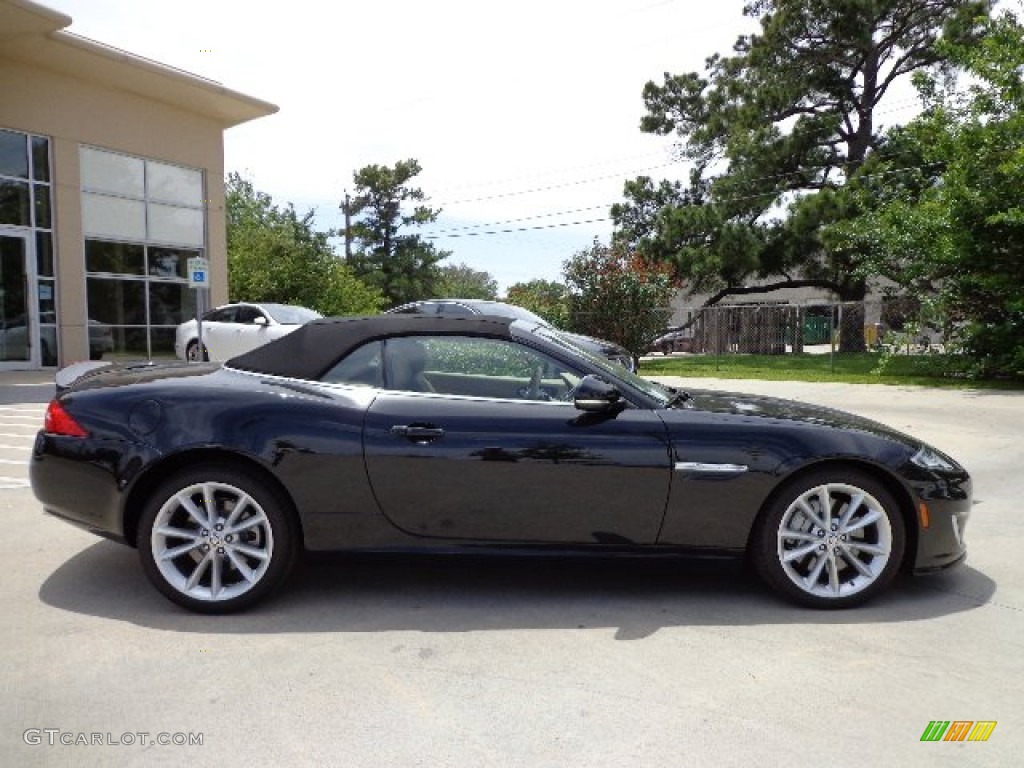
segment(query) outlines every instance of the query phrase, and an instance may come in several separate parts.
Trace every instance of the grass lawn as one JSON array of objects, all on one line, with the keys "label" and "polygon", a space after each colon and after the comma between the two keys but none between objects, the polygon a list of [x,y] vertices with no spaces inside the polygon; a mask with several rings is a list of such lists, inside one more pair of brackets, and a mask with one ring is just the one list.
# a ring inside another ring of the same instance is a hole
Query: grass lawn
[{"label": "grass lawn", "polygon": [[711,377],[733,379],[785,380],[857,383],[872,383],[972,388],[1024,389],[1024,381],[982,381],[942,375],[945,359],[942,355],[897,355],[884,358],[879,353],[856,353],[831,356],[827,354],[775,355],[680,355],[646,358],[641,361],[639,373],[647,376],[668,375],[687,377]]}]

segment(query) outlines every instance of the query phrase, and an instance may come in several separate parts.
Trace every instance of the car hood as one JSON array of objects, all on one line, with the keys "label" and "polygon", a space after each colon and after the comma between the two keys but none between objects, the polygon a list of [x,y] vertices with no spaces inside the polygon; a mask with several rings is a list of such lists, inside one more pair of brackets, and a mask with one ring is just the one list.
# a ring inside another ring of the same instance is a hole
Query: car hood
[{"label": "car hood", "polygon": [[899,442],[912,447],[921,445],[921,441],[873,420],[836,409],[786,399],[732,392],[723,392],[707,390],[688,390],[691,397],[686,403],[686,409],[703,411],[709,413],[745,417],[753,421],[759,421],[765,419],[839,429],[856,430]]}]

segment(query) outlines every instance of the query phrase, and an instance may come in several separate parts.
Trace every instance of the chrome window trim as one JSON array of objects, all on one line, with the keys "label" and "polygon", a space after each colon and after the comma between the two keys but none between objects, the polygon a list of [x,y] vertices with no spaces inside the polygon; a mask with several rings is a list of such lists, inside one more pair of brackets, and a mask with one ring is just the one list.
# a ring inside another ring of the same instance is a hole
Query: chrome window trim
[{"label": "chrome window trim", "polygon": [[545,406],[567,406],[575,408],[575,401],[552,401],[530,400],[515,398],[497,398],[429,392],[423,392],[391,389],[364,385],[350,384],[342,382],[330,382],[282,376],[239,369],[223,364],[223,368],[238,374],[299,384],[306,386],[337,388],[349,391],[372,392],[375,398],[382,395],[400,395],[420,398],[443,399],[462,401],[525,404],[531,404]]}]

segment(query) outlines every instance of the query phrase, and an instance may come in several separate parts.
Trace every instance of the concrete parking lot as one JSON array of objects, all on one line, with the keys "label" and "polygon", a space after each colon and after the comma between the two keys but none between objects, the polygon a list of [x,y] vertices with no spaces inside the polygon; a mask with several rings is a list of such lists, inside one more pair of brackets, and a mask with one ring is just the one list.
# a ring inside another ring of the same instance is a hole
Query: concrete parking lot
[{"label": "concrete parking lot", "polygon": [[[0,702],[0,766],[201,765],[475,766],[966,766],[1010,766],[1024,753],[1024,568],[1024,519],[1018,510],[1024,494],[1024,393],[930,390],[910,387],[692,380],[673,383],[787,396],[851,410],[920,436],[959,458],[975,476],[976,507],[968,528],[969,562],[957,571],[923,579],[906,579],[870,605],[847,612],[814,612],[783,604],[737,566],[709,564],[435,561],[326,557],[304,565],[277,599],[248,614],[223,618],[189,615],[162,598],[145,581],[134,552],[44,516],[24,481],[31,438],[41,422],[47,391],[43,384],[0,387],[0,476],[0,514],[7,524],[0,540],[3,696]],[[932,720],[997,721],[985,743],[921,743],[921,734]],[[202,745],[174,744],[199,733]],[[94,737],[102,744],[60,744]]]}]

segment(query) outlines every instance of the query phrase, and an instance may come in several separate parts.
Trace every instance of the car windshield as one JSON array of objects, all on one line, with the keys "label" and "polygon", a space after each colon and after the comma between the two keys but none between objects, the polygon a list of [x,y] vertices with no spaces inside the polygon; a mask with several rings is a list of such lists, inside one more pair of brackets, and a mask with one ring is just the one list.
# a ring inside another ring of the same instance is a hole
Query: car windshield
[{"label": "car windshield", "polygon": [[314,319],[322,317],[320,313],[301,306],[272,304],[265,304],[261,307],[278,323],[284,325],[300,325]]},{"label": "car windshield", "polygon": [[569,350],[578,355],[583,357],[609,375],[613,381],[619,378],[657,401],[660,407],[667,407],[673,398],[675,394],[664,386],[638,376],[620,365],[600,356],[595,355],[579,347],[563,334],[555,329],[546,327],[537,329],[536,333],[549,341]]}]

